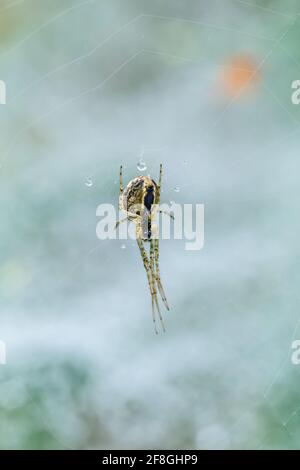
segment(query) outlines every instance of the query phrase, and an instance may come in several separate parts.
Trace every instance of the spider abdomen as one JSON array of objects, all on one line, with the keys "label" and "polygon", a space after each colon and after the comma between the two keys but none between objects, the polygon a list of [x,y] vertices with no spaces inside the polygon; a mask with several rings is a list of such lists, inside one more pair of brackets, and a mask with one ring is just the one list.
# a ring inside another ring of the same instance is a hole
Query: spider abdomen
[{"label": "spider abdomen", "polygon": [[152,205],[155,201],[156,187],[156,183],[150,177],[146,176],[139,176],[130,181],[126,187],[123,194],[122,201],[122,206],[125,211],[139,215],[141,215],[145,208],[150,213]]}]

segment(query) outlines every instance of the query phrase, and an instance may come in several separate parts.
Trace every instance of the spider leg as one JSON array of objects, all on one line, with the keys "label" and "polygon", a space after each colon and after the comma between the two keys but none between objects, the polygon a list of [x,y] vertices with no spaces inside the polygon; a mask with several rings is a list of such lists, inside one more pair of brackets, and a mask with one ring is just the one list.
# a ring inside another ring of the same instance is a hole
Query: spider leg
[{"label": "spider leg", "polygon": [[117,229],[119,225],[128,220],[129,220],[128,217],[124,217],[126,218],[120,220],[116,222],[115,229],[115,230]]},{"label": "spider leg", "polygon": [[[138,246],[139,246],[140,252],[146,272],[151,296],[152,306],[152,316],[154,325],[155,333],[158,334],[156,323],[155,307],[156,307],[160,318],[162,320],[157,299],[157,295],[155,285],[155,278],[151,269],[150,263],[141,237],[141,230],[138,223],[136,225],[136,238]],[[162,326],[165,332],[164,326],[162,322]]]},{"label": "spider leg", "polygon": [[155,262],[155,277],[158,288],[160,294],[164,304],[167,310],[169,310],[169,306],[167,300],[161,281],[160,277],[159,260],[159,239],[157,238],[153,240],[154,242]]},{"label": "spider leg", "polygon": [[150,241],[150,267],[152,279],[153,287],[153,292],[156,305],[159,317],[162,327],[162,328],[165,333],[165,328],[162,316],[160,311],[158,302],[157,298],[156,283],[156,279],[155,272],[154,268],[155,254],[154,240],[152,238]]},{"label": "spider leg", "polygon": [[162,164],[160,164],[160,168],[159,179],[158,185],[159,189],[161,188],[162,178]]},{"label": "spider leg", "polygon": [[[155,278],[158,289],[164,304],[167,309],[168,310],[169,310],[169,306],[166,297],[161,281],[160,277],[159,260],[159,239],[158,235],[157,235],[154,240],[155,265]],[[156,201],[155,202],[158,207],[159,207],[160,201],[160,193],[162,182],[162,164],[160,164],[160,168],[159,179],[157,187]],[[168,214],[172,219],[172,216],[169,212]]]},{"label": "spider leg", "polygon": [[123,175],[122,173],[123,169],[121,164],[120,168],[119,181],[119,209],[123,208],[122,207],[121,204],[121,200],[123,193]]},{"label": "spider leg", "polygon": [[123,177],[122,172],[123,168],[121,164],[120,169],[120,194],[124,193],[123,192]]},{"label": "spider leg", "polygon": [[155,306],[153,293],[152,288],[152,278],[149,263],[148,257],[142,242],[141,238],[137,237],[137,243],[139,247],[141,256],[144,264],[144,267],[146,271],[151,295],[152,305],[152,316],[154,327],[155,333],[158,334],[156,323],[155,312]]},{"label": "spider leg", "polygon": [[168,215],[172,220],[176,220],[175,219],[174,215],[167,211],[163,210],[159,210],[159,213],[162,214]]}]

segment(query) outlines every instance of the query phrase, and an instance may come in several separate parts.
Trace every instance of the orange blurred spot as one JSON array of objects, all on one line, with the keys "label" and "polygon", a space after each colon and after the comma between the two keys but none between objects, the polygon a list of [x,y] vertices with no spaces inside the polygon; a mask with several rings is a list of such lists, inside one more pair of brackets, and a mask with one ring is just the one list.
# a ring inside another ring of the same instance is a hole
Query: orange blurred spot
[{"label": "orange blurred spot", "polygon": [[257,64],[255,62],[250,56],[246,55],[240,55],[231,58],[224,66],[222,71],[221,78],[223,86],[225,92],[231,96],[235,96],[251,90],[257,84],[258,80]]}]

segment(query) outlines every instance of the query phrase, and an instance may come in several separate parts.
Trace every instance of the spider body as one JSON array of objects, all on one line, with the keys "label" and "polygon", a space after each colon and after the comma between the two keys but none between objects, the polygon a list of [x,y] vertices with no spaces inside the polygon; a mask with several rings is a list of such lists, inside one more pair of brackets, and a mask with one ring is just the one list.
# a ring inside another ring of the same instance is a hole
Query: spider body
[{"label": "spider body", "polygon": [[[165,331],[163,320],[160,311],[157,296],[158,291],[166,308],[169,310],[168,303],[161,283],[159,265],[159,241],[155,221],[160,201],[160,192],[162,176],[162,164],[160,168],[159,182],[157,183],[149,176],[139,176],[131,180],[123,191],[122,165],[120,168],[120,185],[119,208],[126,213],[126,218],[118,222],[117,226],[124,220],[134,221],[136,229],[136,239],[147,275],[152,302],[152,313],[155,331],[157,334],[156,321],[156,313],[157,311],[163,330]],[[148,255],[143,242],[150,242],[150,251]]]},{"label": "spider body", "polygon": [[139,176],[130,181],[127,185],[124,191],[120,195],[120,208],[126,212],[128,220],[135,221],[138,226],[139,236],[144,241],[150,241],[152,236],[152,222],[155,214],[153,205],[156,204],[158,193],[156,182],[148,176]]}]

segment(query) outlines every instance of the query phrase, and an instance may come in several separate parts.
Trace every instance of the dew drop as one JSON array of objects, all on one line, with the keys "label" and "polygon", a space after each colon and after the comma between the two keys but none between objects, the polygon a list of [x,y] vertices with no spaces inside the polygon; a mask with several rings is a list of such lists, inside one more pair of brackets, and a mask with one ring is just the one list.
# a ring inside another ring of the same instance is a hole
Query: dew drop
[{"label": "dew drop", "polygon": [[175,186],[174,191],[174,192],[179,193],[180,191],[180,187],[179,186]]},{"label": "dew drop", "polygon": [[124,244],[122,244],[121,247],[122,250],[125,250],[126,249],[126,245]]},{"label": "dew drop", "polygon": [[137,169],[142,172],[146,170],[147,168],[145,161],[141,158],[140,158],[137,165]]},{"label": "dew drop", "polygon": [[87,177],[85,181],[85,185],[88,187],[89,187],[93,186],[93,182],[91,178],[92,177]]}]

